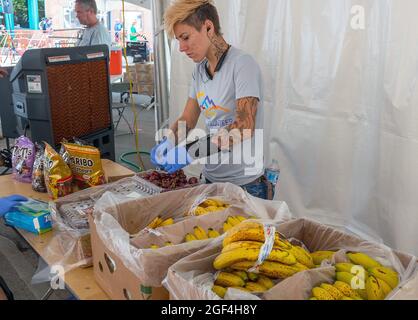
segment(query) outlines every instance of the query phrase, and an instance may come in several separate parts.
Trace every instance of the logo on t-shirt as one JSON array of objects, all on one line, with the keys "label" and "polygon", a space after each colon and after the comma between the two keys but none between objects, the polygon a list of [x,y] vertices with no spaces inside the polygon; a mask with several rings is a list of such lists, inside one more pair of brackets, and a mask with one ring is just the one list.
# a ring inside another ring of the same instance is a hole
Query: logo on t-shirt
[{"label": "logo on t-shirt", "polygon": [[220,106],[215,103],[213,99],[212,99],[207,95],[203,92],[198,92],[197,96],[201,110],[204,111],[206,118],[210,118],[213,119],[217,116],[219,111],[221,111],[225,113],[231,113],[230,109],[223,107]]}]

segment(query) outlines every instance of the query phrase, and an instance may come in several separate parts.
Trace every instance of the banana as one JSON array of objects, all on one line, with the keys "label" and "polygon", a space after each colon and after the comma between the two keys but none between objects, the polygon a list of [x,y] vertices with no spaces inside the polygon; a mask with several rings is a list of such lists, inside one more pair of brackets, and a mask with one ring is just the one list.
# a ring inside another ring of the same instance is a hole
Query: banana
[{"label": "banana", "polygon": [[264,286],[258,283],[249,281],[245,284],[245,288],[251,291],[252,292],[263,292],[267,291],[267,288]]},{"label": "banana", "polygon": [[382,287],[374,276],[369,276],[369,277],[366,282],[366,288],[367,296],[368,300],[383,300],[385,297],[385,293]]},{"label": "banana", "polygon": [[375,268],[370,268],[369,271],[370,275],[375,276],[375,277],[384,281],[393,289],[397,287],[399,283],[399,276],[397,272],[390,268],[384,267],[373,267]]},{"label": "banana", "polygon": [[[241,248],[225,252],[216,257],[213,263],[214,268],[217,270],[221,270],[234,264],[246,260],[255,262],[258,259],[260,250],[252,248]],[[267,258],[267,261],[271,261],[280,262],[287,265],[292,265],[296,264],[296,260],[294,256],[290,255],[288,252],[274,249]]]},{"label": "banana", "polygon": [[163,221],[159,216],[152,220],[152,221],[147,227],[147,228],[152,229],[153,229],[157,228],[160,223],[161,225],[162,220]]},{"label": "banana", "polygon": [[337,272],[347,272],[353,275],[355,275],[363,279],[367,279],[368,275],[368,272],[360,265],[355,265],[351,263],[337,263],[335,266]]},{"label": "banana", "polygon": [[220,236],[220,233],[217,231],[211,228],[208,229],[208,234],[209,238],[216,238]]},{"label": "banana", "polygon": [[153,245],[152,244],[150,248],[153,249],[157,249],[160,247],[154,244]]},{"label": "banana", "polygon": [[262,242],[252,241],[236,241],[238,242],[233,242],[229,244],[222,249],[222,253],[237,249],[242,248],[251,248],[260,249],[263,245],[263,243]]},{"label": "banana", "polygon": [[257,282],[259,284],[263,286],[268,290],[275,286],[274,282],[269,278],[263,275],[259,275]]},{"label": "banana", "polygon": [[223,231],[226,232],[230,230],[230,228],[231,230],[233,226],[229,224],[229,223],[225,221],[223,225]]},{"label": "banana", "polygon": [[218,206],[217,202],[211,199],[208,199],[206,200],[200,204],[198,205],[205,208],[208,207],[213,206],[217,207]]},{"label": "banana", "polygon": [[232,273],[241,277],[244,281],[248,281],[249,278],[246,272],[245,271],[241,271],[236,270],[232,271]]},{"label": "banana", "polygon": [[208,213],[220,211],[225,209],[222,207],[212,206],[208,206],[210,207],[206,207],[205,210]]},{"label": "banana", "polygon": [[333,286],[344,294],[344,296],[357,300],[361,299],[360,295],[354,290],[351,287],[351,286],[344,282],[340,281],[336,281],[333,285]]},{"label": "banana", "polygon": [[321,264],[323,260],[331,259],[332,257],[335,253],[334,251],[315,251],[317,252],[313,252],[310,254],[313,260],[313,262],[315,265],[319,265]]},{"label": "banana", "polygon": [[293,247],[289,250],[285,250],[288,252],[294,255],[297,261],[302,264],[308,267],[309,268],[314,268],[315,266],[313,262],[313,260],[309,253],[301,247],[299,246],[291,246]]},{"label": "banana", "polygon": [[385,281],[375,277],[379,285],[382,289],[384,294],[384,300],[393,290],[388,283],[385,282]]},{"label": "banana", "polygon": [[208,236],[204,229],[199,226],[195,226],[194,229],[194,234],[198,240],[203,240],[208,239]]},{"label": "banana", "polygon": [[215,281],[215,285],[226,287],[242,287],[245,285],[245,281],[240,277],[234,274],[226,272],[220,272]]},{"label": "banana", "polygon": [[[254,241],[265,242],[264,231],[263,227],[260,225],[254,228],[241,228],[242,225],[247,224],[246,222],[242,222],[229,231],[227,235],[223,241],[223,247],[224,247],[233,242],[240,241]],[[276,231],[275,238],[275,243],[274,245],[278,246],[279,237]]]},{"label": "banana", "polygon": [[195,216],[199,216],[204,215],[208,213],[205,208],[199,206],[195,208],[193,212],[193,213]]},{"label": "banana", "polygon": [[188,233],[187,235],[186,233],[185,240],[187,242],[189,242],[199,240],[192,234]]},{"label": "banana", "polygon": [[344,294],[342,292],[332,285],[327,283],[322,283],[320,286],[320,287],[328,292],[335,300],[339,300],[343,298]]},{"label": "banana", "polygon": [[355,264],[363,266],[366,270],[370,268],[377,267],[381,267],[381,264],[369,256],[363,253],[347,253],[347,255],[351,262]]},{"label": "banana", "polygon": [[167,243],[166,241],[164,245],[167,246],[173,246],[173,243],[169,241]]},{"label": "banana", "polygon": [[248,219],[242,216],[237,216],[234,218],[236,218],[241,222],[245,221],[246,220]]},{"label": "banana", "polygon": [[227,222],[233,226],[235,226],[241,223],[241,221],[240,221],[236,218],[232,216],[230,216],[227,218]]},{"label": "banana", "polygon": [[[298,267],[286,265],[278,262],[264,261],[259,268],[259,273],[274,279],[283,279],[291,276],[301,271]],[[241,270],[246,271],[254,266],[254,261],[241,261],[243,262],[236,263],[231,266],[232,269]]]},{"label": "banana", "polygon": [[162,227],[174,224],[174,222],[173,218],[171,218],[164,220],[160,225],[159,223],[158,227]]},{"label": "banana", "polygon": [[254,282],[258,281],[258,279],[260,275],[256,273],[250,272],[246,272],[248,276],[249,279]]},{"label": "banana", "polygon": [[235,287],[229,287],[232,288],[236,289],[247,292],[252,292],[250,290],[244,287],[239,287],[233,286]]},{"label": "banana", "polygon": [[289,250],[292,249],[293,246],[292,245],[290,242],[284,239],[279,239],[278,243],[277,245],[281,248],[285,250]]},{"label": "banana", "polygon": [[324,289],[320,287],[314,287],[312,290],[312,296],[318,299],[319,300],[335,300],[333,296],[327,291]]},{"label": "banana", "polygon": [[359,277],[347,272],[336,272],[336,277],[337,281],[341,281],[347,283],[351,288],[355,290],[360,289],[364,289],[365,287],[365,280],[360,277]]},{"label": "banana", "polygon": [[212,288],[212,291],[216,293],[220,298],[224,298],[224,297],[226,293],[227,289],[221,286],[214,285]]}]

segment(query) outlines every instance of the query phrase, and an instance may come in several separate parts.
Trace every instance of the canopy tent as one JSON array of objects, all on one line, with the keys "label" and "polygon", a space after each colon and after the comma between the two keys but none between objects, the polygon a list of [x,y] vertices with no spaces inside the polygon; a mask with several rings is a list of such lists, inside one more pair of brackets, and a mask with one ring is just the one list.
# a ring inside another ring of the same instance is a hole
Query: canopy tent
[{"label": "canopy tent", "polygon": [[[418,23],[416,17],[418,2],[414,0],[265,0],[261,1],[241,0],[217,0],[216,4],[219,11],[224,34],[228,42],[252,54],[260,64],[263,72],[265,97],[266,163],[277,158],[282,169],[278,194],[280,199],[286,201],[294,214],[314,218],[326,223],[343,225],[376,238],[380,237],[389,246],[418,255],[418,198],[415,193],[418,186]],[[178,49],[178,44],[174,40],[171,53],[170,122],[179,116],[186,102],[193,65]]]}]

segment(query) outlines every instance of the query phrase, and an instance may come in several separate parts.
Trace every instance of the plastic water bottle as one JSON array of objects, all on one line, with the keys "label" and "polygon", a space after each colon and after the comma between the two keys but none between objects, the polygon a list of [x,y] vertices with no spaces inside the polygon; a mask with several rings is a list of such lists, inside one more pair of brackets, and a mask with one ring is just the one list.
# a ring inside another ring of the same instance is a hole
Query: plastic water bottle
[{"label": "plastic water bottle", "polygon": [[275,159],[273,159],[271,164],[267,167],[265,172],[266,178],[272,185],[273,187],[273,197],[275,192],[276,186],[278,182],[280,174],[280,168],[277,160]]}]

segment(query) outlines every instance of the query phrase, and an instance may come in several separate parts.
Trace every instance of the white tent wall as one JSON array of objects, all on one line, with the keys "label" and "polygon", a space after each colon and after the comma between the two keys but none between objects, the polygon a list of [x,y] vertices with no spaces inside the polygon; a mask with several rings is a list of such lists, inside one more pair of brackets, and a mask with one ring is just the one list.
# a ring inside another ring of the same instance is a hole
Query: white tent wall
[{"label": "white tent wall", "polygon": [[[418,254],[418,98],[418,1],[411,0],[218,0],[216,4],[221,17],[223,32],[228,42],[252,54],[258,61],[263,71],[265,100],[266,164],[273,158],[279,159],[281,174],[278,196],[286,201],[294,214],[318,219],[326,223],[343,225],[382,239],[392,247],[412,253]],[[186,101],[193,65],[178,49],[178,43],[173,41],[170,98],[170,122],[180,115]],[[365,29],[354,29],[352,23],[358,22],[358,4],[364,9]]]}]

